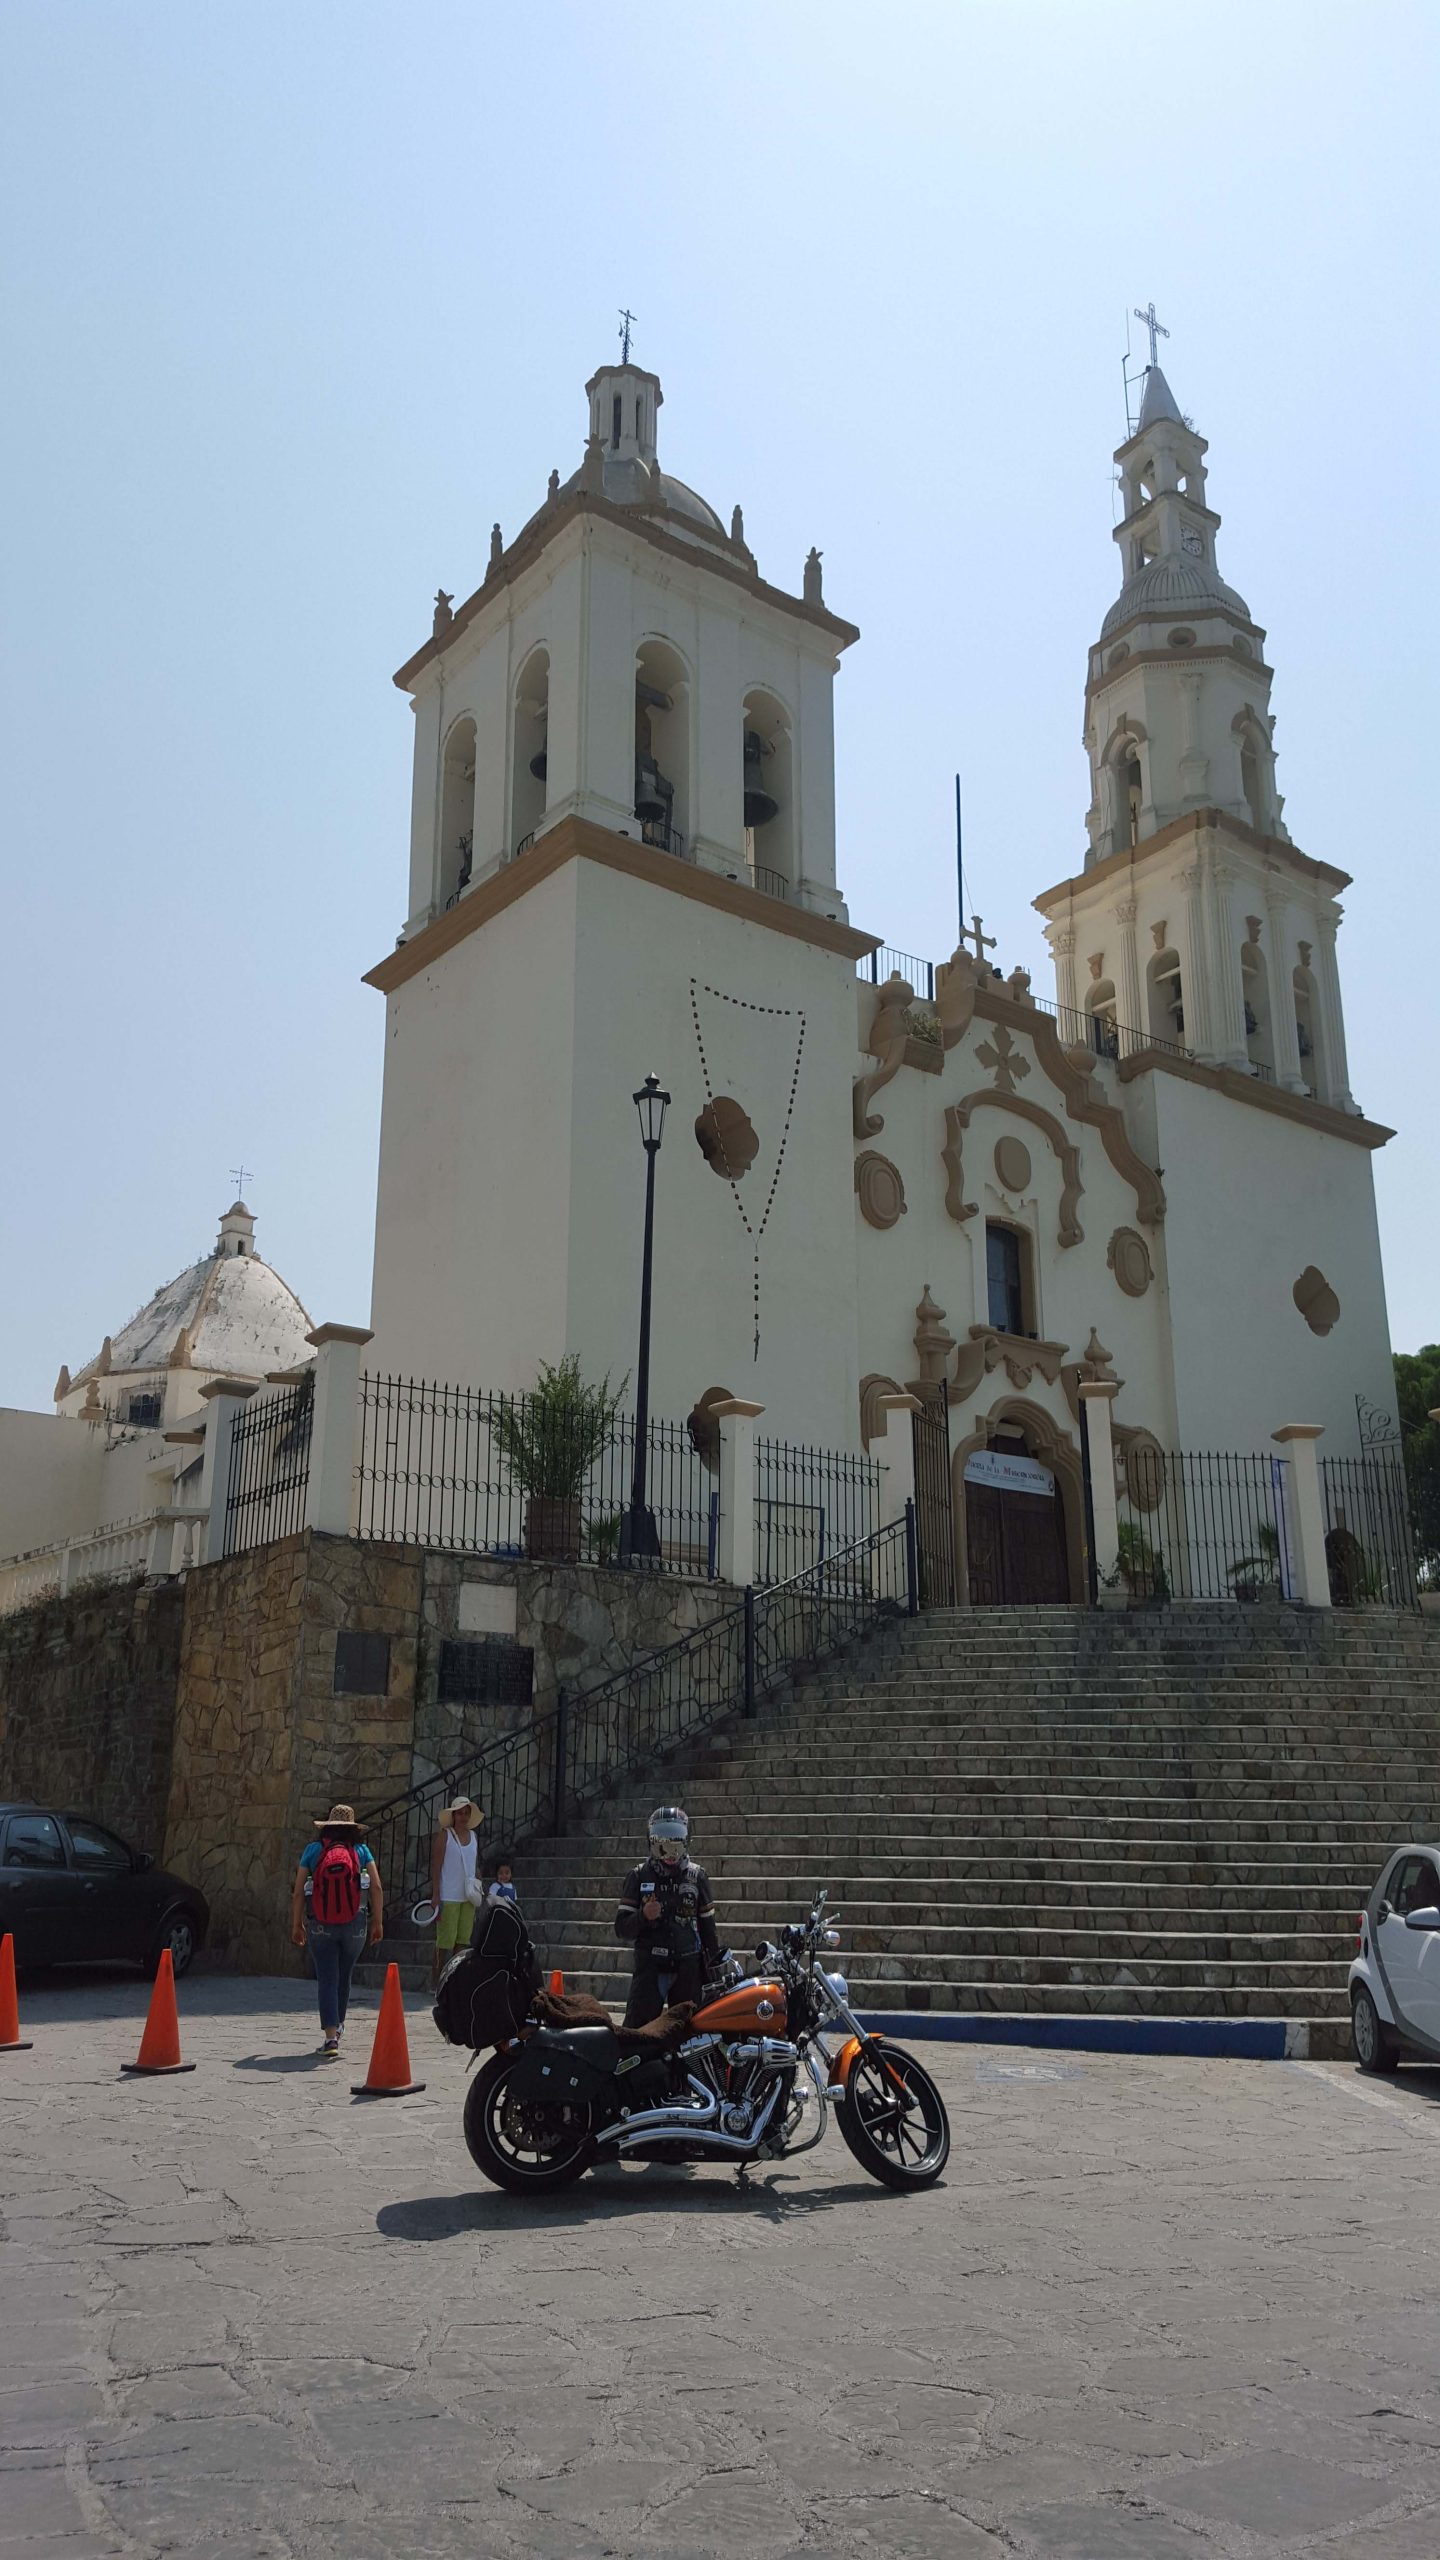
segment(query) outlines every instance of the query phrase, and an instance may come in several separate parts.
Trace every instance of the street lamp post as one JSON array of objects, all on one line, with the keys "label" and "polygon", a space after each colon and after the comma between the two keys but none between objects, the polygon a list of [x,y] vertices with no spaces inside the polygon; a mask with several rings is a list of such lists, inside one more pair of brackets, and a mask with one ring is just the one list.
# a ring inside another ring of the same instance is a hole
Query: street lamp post
[{"label": "street lamp post", "polygon": [[660,1088],[658,1078],[652,1072],[633,1097],[639,1118],[646,1163],[646,1178],[634,1456],[630,1505],[620,1533],[621,1562],[659,1562],[660,1546],[655,1517],[647,1505],[647,1468],[655,1168],[662,1137],[665,1113],[671,1097]]}]

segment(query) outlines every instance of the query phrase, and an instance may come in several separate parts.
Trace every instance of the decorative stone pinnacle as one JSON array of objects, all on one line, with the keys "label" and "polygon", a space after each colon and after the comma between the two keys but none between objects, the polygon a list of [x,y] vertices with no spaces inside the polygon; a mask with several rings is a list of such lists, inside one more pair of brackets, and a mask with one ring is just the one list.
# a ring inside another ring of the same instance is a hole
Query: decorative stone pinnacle
[{"label": "decorative stone pinnacle", "polygon": [[823,604],[822,555],[818,548],[812,547],[806,558],[804,566],[802,595],[805,603],[818,606]]}]

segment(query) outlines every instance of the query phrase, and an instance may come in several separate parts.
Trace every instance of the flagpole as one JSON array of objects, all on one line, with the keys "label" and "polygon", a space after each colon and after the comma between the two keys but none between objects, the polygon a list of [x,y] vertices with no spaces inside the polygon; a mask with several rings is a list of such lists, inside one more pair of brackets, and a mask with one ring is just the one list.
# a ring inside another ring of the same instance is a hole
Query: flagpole
[{"label": "flagpole", "polygon": [[965,929],[965,899],[963,873],[963,833],[961,787],[961,778],[958,771],[955,777],[955,807],[958,919],[959,936],[963,940]]}]

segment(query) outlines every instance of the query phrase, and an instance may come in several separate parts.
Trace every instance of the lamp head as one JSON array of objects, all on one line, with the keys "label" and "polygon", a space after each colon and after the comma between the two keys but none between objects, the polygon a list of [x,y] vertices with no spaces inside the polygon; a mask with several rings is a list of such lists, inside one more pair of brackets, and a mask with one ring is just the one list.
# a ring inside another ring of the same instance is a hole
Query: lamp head
[{"label": "lamp head", "polygon": [[670,1095],[661,1089],[657,1078],[653,1073],[646,1076],[641,1087],[633,1096],[639,1118],[643,1145],[647,1152],[657,1151],[661,1143],[665,1113],[671,1099]]}]

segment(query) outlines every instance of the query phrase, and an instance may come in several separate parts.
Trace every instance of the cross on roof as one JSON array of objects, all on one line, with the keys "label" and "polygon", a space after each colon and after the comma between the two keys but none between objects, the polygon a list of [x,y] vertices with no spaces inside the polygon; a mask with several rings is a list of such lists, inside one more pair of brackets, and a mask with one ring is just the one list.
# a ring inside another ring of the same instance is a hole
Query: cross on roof
[{"label": "cross on roof", "polygon": [[251,1178],[254,1169],[244,1167],[243,1162],[236,1167],[230,1169],[231,1179],[235,1186],[237,1197],[243,1196],[244,1185],[247,1179]]},{"label": "cross on roof", "polygon": [[968,935],[963,929],[960,938],[962,947],[967,947],[973,939],[976,963],[983,968],[985,950],[997,948],[997,938],[983,935],[982,921],[978,915],[972,915]]},{"label": "cross on roof", "polygon": [[1146,309],[1134,306],[1134,314],[1147,329],[1149,336],[1149,365],[1153,369],[1157,363],[1157,337],[1162,336],[1168,338],[1171,333],[1163,324],[1159,323],[1152,297]]},{"label": "cross on roof", "polygon": [[638,316],[625,307],[619,314],[622,325],[621,331],[622,345],[622,363],[628,364],[630,360],[632,328]]}]

